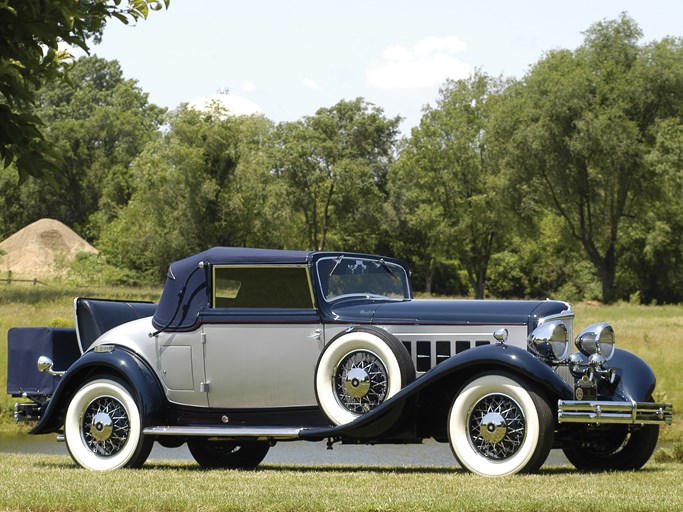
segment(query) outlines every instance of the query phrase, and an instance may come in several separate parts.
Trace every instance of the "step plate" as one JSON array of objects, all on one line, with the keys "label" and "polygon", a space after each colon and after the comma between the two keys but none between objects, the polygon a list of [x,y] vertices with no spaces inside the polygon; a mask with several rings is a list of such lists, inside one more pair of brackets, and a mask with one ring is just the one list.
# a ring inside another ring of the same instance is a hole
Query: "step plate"
[{"label": "step plate", "polygon": [[303,428],[297,427],[236,427],[232,426],[220,427],[194,426],[158,426],[145,428],[144,435],[165,436],[202,437],[230,439],[242,439],[246,438],[256,440],[293,440],[300,439],[299,435]]}]

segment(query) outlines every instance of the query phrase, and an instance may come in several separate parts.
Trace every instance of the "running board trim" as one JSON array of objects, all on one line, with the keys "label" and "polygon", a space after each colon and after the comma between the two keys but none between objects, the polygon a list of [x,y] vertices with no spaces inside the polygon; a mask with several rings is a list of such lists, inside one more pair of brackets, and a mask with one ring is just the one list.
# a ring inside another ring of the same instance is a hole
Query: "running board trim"
[{"label": "running board trim", "polygon": [[236,439],[247,438],[255,440],[291,440],[300,439],[299,435],[303,428],[293,427],[248,427],[232,426],[220,427],[198,426],[157,426],[144,428],[144,435],[163,436],[211,437],[213,438]]}]

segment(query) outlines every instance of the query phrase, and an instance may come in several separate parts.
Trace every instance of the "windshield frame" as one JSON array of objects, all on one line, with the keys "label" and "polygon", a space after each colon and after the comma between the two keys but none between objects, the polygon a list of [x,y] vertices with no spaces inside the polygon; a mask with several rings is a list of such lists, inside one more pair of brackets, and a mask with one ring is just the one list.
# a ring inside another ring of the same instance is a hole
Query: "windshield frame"
[{"label": "windshield frame", "polygon": [[[315,263],[317,287],[323,301],[329,304],[345,300],[362,299],[392,301],[404,301],[412,298],[409,273],[407,267],[397,260],[372,256],[363,254],[330,254],[317,259]],[[402,292],[402,296],[389,296],[378,294],[369,290],[360,290],[350,293],[345,293],[331,297],[325,292],[330,276],[334,275],[338,265],[345,260],[352,260],[356,263],[361,262],[373,264],[376,268],[383,267],[389,279],[399,279]],[[328,262],[334,261],[330,269],[321,269],[321,262]]]}]

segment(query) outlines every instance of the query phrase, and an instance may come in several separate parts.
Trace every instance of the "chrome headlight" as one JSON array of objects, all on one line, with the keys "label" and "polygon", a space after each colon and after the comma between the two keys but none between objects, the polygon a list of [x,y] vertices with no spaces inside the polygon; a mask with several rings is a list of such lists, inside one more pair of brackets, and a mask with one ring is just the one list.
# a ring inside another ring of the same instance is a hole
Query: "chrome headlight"
[{"label": "chrome headlight", "polygon": [[575,341],[576,346],[582,354],[589,357],[595,354],[601,355],[606,362],[614,355],[615,342],[614,331],[609,323],[598,323],[585,328],[577,337]]},{"label": "chrome headlight", "polygon": [[569,350],[569,345],[568,330],[565,324],[559,320],[554,320],[540,325],[530,334],[527,341],[530,350],[542,358],[557,361],[561,361],[565,359]]}]

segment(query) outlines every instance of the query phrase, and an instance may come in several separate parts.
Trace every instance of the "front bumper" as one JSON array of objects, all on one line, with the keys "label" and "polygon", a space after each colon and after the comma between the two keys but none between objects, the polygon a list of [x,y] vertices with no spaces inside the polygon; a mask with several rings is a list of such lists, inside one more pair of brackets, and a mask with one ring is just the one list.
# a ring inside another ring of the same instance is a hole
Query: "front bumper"
[{"label": "front bumper", "polygon": [[558,400],[558,423],[605,424],[672,424],[673,408],[672,403],[636,402],[592,401]]}]

